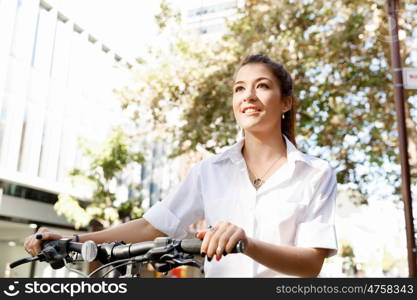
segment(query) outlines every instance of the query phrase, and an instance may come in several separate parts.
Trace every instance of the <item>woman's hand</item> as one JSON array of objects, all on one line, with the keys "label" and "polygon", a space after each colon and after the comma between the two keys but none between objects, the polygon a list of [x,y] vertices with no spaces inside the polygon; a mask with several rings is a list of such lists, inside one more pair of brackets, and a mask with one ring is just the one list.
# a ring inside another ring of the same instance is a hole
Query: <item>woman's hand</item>
[{"label": "woman's hand", "polygon": [[38,231],[34,234],[29,236],[25,239],[24,246],[25,250],[32,256],[36,256],[41,250],[41,243],[45,240],[57,240],[63,238],[63,236],[56,232],[44,227],[42,227],[38,229]]},{"label": "woman's hand", "polygon": [[246,246],[248,239],[245,232],[242,228],[228,222],[223,222],[223,221],[210,228],[210,225],[208,231],[197,232],[196,237],[203,240],[201,248],[201,253],[203,257],[207,255],[209,262],[216,254],[216,260],[219,261],[223,255],[226,255],[231,252],[236,245],[241,239]]}]

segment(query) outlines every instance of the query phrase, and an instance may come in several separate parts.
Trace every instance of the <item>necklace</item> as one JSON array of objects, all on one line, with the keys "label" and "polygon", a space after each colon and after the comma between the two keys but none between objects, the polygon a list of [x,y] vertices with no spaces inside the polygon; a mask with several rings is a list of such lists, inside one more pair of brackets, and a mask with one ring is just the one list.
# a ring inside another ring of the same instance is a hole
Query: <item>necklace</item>
[{"label": "necklace", "polygon": [[248,170],[255,178],[252,182],[256,189],[258,189],[264,182],[263,178],[265,177],[265,176],[271,169],[280,158],[279,156],[273,163],[261,177],[257,177],[250,169],[248,166]]}]

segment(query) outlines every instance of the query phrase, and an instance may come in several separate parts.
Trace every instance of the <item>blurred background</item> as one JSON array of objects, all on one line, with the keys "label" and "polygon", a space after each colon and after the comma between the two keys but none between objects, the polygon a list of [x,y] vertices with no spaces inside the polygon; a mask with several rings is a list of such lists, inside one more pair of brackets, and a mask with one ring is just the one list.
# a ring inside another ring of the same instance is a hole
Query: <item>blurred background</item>
[{"label": "blurred background", "polygon": [[[400,190],[400,166],[389,48],[390,39],[384,1],[234,0],[182,0],[158,1],[108,0],[0,0],[0,254],[0,274],[4,277],[77,277],[64,269],[54,270],[40,262],[10,270],[9,263],[26,255],[23,246],[24,238],[44,225],[64,234],[99,230],[141,216],[151,206],[165,197],[184,177],[193,164],[206,157],[219,152],[236,141],[238,133],[231,106],[232,78],[238,64],[247,54],[264,53],[283,64],[293,76],[298,104],[296,141],[301,151],[328,160],[337,172],[338,186],[336,223],[340,249],[337,255],[327,260],[321,274],[326,277],[408,277],[404,208]],[[403,67],[417,67],[417,0],[400,1],[399,20],[399,35]],[[409,155],[414,216],[417,216],[417,90],[405,90],[406,124],[409,140]],[[201,276],[196,269],[179,268],[170,272],[169,277]],[[190,227],[190,233],[206,226],[202,220]],[[149,265],[145,274],[150,277],[161,277]],[[87,270],[89,266],[79,264],[78,269]]]}]

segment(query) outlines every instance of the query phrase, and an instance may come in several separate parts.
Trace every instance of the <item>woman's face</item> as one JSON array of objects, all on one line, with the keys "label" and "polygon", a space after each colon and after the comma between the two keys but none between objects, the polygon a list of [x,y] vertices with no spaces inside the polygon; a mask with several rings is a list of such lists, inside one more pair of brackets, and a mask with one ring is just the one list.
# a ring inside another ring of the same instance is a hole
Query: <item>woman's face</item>
[{"label": "woman's face", "polygon": [[278,81],[268,67],[261,63],[251,63],[244,66],[237,72],[233,88],[233,108],[235,117],[239,126],[247,131],[256,132],[264,132],[280,130],[281,126],[281,115],[289,109],[288,104],[282,101],[280,89]]}]

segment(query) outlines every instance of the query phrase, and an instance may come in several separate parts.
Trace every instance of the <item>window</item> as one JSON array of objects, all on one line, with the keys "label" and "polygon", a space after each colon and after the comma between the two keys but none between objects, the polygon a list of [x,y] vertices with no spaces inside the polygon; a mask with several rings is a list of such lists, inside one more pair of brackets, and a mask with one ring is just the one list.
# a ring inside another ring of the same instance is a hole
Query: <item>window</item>
[{"label": "window", "polygon": [[27,120],[27,111],[25,111],[24,116],[22,128],[21,133],[20,143],[18,161],[17,170],[20,171],[22,170],[24,145],[27,138],[26,139]]},{"label": "window", "polygon": [[58,200],[57,195],[53,193],[42,191],[37,190],[17,184],[8,182],[0,181],[0,186],[3,190],[3,193],[6,195],[32,200],[53,204]]},{"label": "window", "polygon": [[6,120],[8,109],[9,103],[9,99],[6,94],[2,100],[1,98],[0,107],[0,158],[1,156],[1,151],[3,148],[3,143],[5,134]]},{"label": "window", "polygon": [[49,11],[43,6],[41,6],[38,12],[38,17],[36,29],[36,34],[35,45],[33,54],[32,63],[33,67],[38,70],[49,73],[51,65],[54,42],[56,20],[55,16],[50,9]]},{"label": "window", "polygon": [[16,0],[16,15],[13,30],[13,37],[11,47],[11,55],[17,59],[30,62],[32,55],[33,47],[35,36],[35,32],[37,17],[38,6],[36,1]]},{"label": "window", "polygon": [[44,118],[45,114],[44,109],[38,105],[34,103],[28,103],[25,111],[25,115],[22,126],[20,146],[18,162],[18,171],[22,172],[28,175],[36,175],[37,173],[39,161],[39,157],[41,146],[41,142]]},{"label": "window", "polygon": [[23,35],[23,31],[22,27],[23,27],[22,23],[23,15],[22,17],[23,11],[22,13],[23,7],[22,9],[23,4],[23,0],[17,0],[16,3],[16,11],[15,20],[13,28],[13,38],[11,48],[11,55],[16,57],[20,54],[18,50],[23,48],[18,46],[22,43]]},{"label": "window", "polygon": [[68,73],[68,68],[70,49],[70,42],[71,28],[69,24],[65,22],[63,17],[59,17],[56,26],[52,61],[51,68],[51,76],[55,78],[62,79],[63,82],[66,82]]},{"label": "window", "polygon": [[190,10],[188,14],[188,17],[204,16],[205,15],[223,12],[237,8],[237,4],[236,1],[229,1],[223,3],[207,6],[203,6],[199,8]]},{"label": "window", "polygon": [[80,27],[75,24],[73,30],[71,33],[70,62],[69,60],[68,86],[74,91],[81,92],[82,87],[86,76],[85,77],[84,69],[88,62],[85,53],[87,52],[86,45],[88,42],[84,33]]}]

